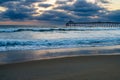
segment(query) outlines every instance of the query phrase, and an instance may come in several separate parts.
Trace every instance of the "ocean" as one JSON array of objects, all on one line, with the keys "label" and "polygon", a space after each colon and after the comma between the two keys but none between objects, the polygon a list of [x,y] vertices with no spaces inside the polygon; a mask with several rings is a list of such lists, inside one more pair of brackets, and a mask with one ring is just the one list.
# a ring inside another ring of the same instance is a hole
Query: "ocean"
[{"label": "ocean", "polygon": [[120,27],[69,27],[61,26],[53,27],[47,26],[49,27],[35,26],[31,26],[27,25],[25,26],[19,25],[9,26],[11,25],[2,26],[1,24],[0,29],[0,65],[3,64],[14,63],[28,61],[45,59],[49,59],[65,57],[76,56],[81,56],[100,55],[114,55],[119,54],[120,48],[119,50],[120,44]]},{"label": "ocean", "polygon": [[13,25],[2,26],[1,24],[0,29],[0,51],[20,50],[44,50],[48,49],[65,48],[73,48],[88,47],[105,46],[109,46],[120,45],[120,27],[65,27],[61,26],[57,27],[51,27],[33,26],[28,26],[30,25],[24,26],[17,25],[11,26]]}]

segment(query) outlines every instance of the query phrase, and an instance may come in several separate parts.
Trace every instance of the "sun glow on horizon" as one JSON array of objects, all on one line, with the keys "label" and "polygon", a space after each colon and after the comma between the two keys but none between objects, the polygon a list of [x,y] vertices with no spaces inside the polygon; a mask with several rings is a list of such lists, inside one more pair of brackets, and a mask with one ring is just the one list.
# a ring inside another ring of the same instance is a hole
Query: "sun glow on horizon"
[{"label": "sun glow on horizon", "polygon": [[7,8],[3,7],[0,6],[0,12],[3,12],[7,10]]}]

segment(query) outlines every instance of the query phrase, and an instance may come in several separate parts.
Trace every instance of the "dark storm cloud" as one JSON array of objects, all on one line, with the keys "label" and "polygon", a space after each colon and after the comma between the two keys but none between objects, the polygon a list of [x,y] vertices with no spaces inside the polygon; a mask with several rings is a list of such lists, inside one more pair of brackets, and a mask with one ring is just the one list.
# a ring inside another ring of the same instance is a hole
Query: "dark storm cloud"
[{"label": "dark storm cloud", "polygon": [[70,11],[73,11],[75,15],[82,16],[80,17],[85,16],[92,16],[99,15],[102,13],[98,11],[101,11],[99,10],[103,11],[106,9],[102,8],[95,4],[90,3],[83,1],[78,1],[73,5],[73,9]]},{"label": "dark storm cloud", "polygon": [[[37,16],[32,16],[32,15],[37,13],[36,10],[32,4],[36,2],[40,2],[39,5],[39,7],[47,8],[48,7],[53,6],[53,5],[45,3],[40,3],[45,1],[47,0],[3,0],[3,1],[1,0],[0,2],[0,6],[8,8],[5,12],[1,12],[0,15],[0,19],[3,20],[14,20],[12,21],[19,20],[41,20],[50,22],[55,21],[60,22],[64,22],[70,19],[74,20],[75,21],[96,21],[100,20],[115,21],[120,21],[119,16],[120,18],[120,11],[113,11],[109,12],[104,8],[96,4],[87,2],[88,1],[82,0],[77,0],[74,4],[70,5],[66,3],[68,2],[72,2],[74,0],[57,0],[56,3],[57,7],[53,8],[52,10],[48,10],[44,11],[41,15]],[[102,3],[104,4],[108,4],[110,3],[106,0],[98,0]]]},{"label": "dark storm cloud", "polygon": [[16,0],[0,0],[0,4],[11,1],[18,1]]},{"label": "dark storm cloud", "polygon": [[73,0],[57,0],[56,3],[57,4],[66,4],[66,2],[73,2]]},{"label": "dark storm cloud", "polygon": [[32,8],[31,3],[31,2],[26,3],[26,1],[24,0],[19,1],[15,0],[17,1],[12,1],[6,2],[0,5],[7,8],[7,10],[6,11],[1,13],[0,15],[1,15],[4,21],[4,19],[13,20],[21,20],[24,19],[22,20],[27,19],[31,19],[31,15],[34,14],[34,10],[36,9]]},{"label": "dark storm cloud", "polygon": [[[38,18],[41,19],[39,20],[45,19],[59,21],[65,21],[70,19],[74,20],[83,21],[89,21],[91,19],[90,16],[101,16],[99,15],[104,14],[105,9],[100,7],[99,6],[95,4],[89,3],[83,0],[79,0],[81,1],[77,1],[72,5],[67,5],[63,4],[65,3],[65,1],[60,1],[56,3],[59,3],[61,5],[62,4],[64,5],[60,6],[59,6],[55,8],[54,8],[53,12],[52,10],[46,12]],[[58,10],[64,10],[62,11],[56,11]]]},{"label": "dark storm cloud", "polygon": [[56,11],[52,10],[54,11],[46,11],[45,13],[35,19],[41,20],[45,20],[54,21],[64,21],[65,19],[66,17],[66,19],[69,18],[74,18],[72,16],[68,15],[67,14],[63,12]]},{"label": "dark storm cloud", "polygon": [[28,15],[21,12],[17,12],[10,10],[9,10],[3,14],[3,18],[6,18],[12,20],[25,20],[23,19],[28,18]]},{"label": "dark storm cloud", "polygon": [[[120,17],[119,19],[120,15],[119,16],[120,12],[120,11],[113,11],[109,12],[109,11],[102,7],[97,5],[98,4],[89,3],[84,0],[78,0],[72,5],[66,5],[66,1],[57,1],[56,3],[61,5],[63,6],[59,6],[55,8],[54,7],[54,11],[50,11],[52,10],[46,12],[38,18],[41,20],[43,19],[47,20],[64,21],[71,19],[75,21],[120,21]],[[109,4],[110,2],[107,0],[100,0],[101,3],[105,4]],[[58,11],[56,10],[62,10],[66,12],[64,12]]]},{"label": "dark storm cloud", "polygon": [[109,0],[99,0],[103,3],[107,3],[106,4],[111,2],[107,1]]},{"label": "dark storm cloud", "polygon": [[105,15],[104,18],[108,19],[110,21],[119,22],[120,20],[120,10],[115,10],[117,11],[112,11],[108,13],[110,14]]},{"label": "dark storm cloud", "polygon": [[11,1],[21,1],[34,2],[38,2],[47,1],[45,0],[0,0],[0,3],[3,3]]},{"label": "dark storm cloud", "polygon": [[51,4],[39,4],[39,7],[45,7],[46,8],[52,6]]}]

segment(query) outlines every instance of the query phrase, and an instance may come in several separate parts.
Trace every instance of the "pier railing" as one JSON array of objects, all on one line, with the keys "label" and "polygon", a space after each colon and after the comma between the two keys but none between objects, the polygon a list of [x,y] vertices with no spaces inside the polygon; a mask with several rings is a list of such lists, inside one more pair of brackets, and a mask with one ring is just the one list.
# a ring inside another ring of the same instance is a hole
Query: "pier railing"
[{"label": "pier railing", "polygon": [[67,23],[66,22],[66,26],[74,26],[87,27],[120,27],[120,22],[83,22],[75,23],[71,21]]}]

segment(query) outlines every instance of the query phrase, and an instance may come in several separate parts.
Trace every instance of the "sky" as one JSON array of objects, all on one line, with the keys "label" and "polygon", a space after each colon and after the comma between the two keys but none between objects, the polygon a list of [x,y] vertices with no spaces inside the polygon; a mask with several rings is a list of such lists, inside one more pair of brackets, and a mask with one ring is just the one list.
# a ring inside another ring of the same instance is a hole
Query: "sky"
[{"label": "sky", "polygon": [[27,25],[25,24],[33,25],[37,25],[35,24],[42,25],[64,25],[67,21],[72,20],[78,22],[83,22],[90,21],[88,22],[102,21],[106,22],[107,21],[119,22],[120,20],[120,0],[0,0],[0,24],[18,24]]}]

